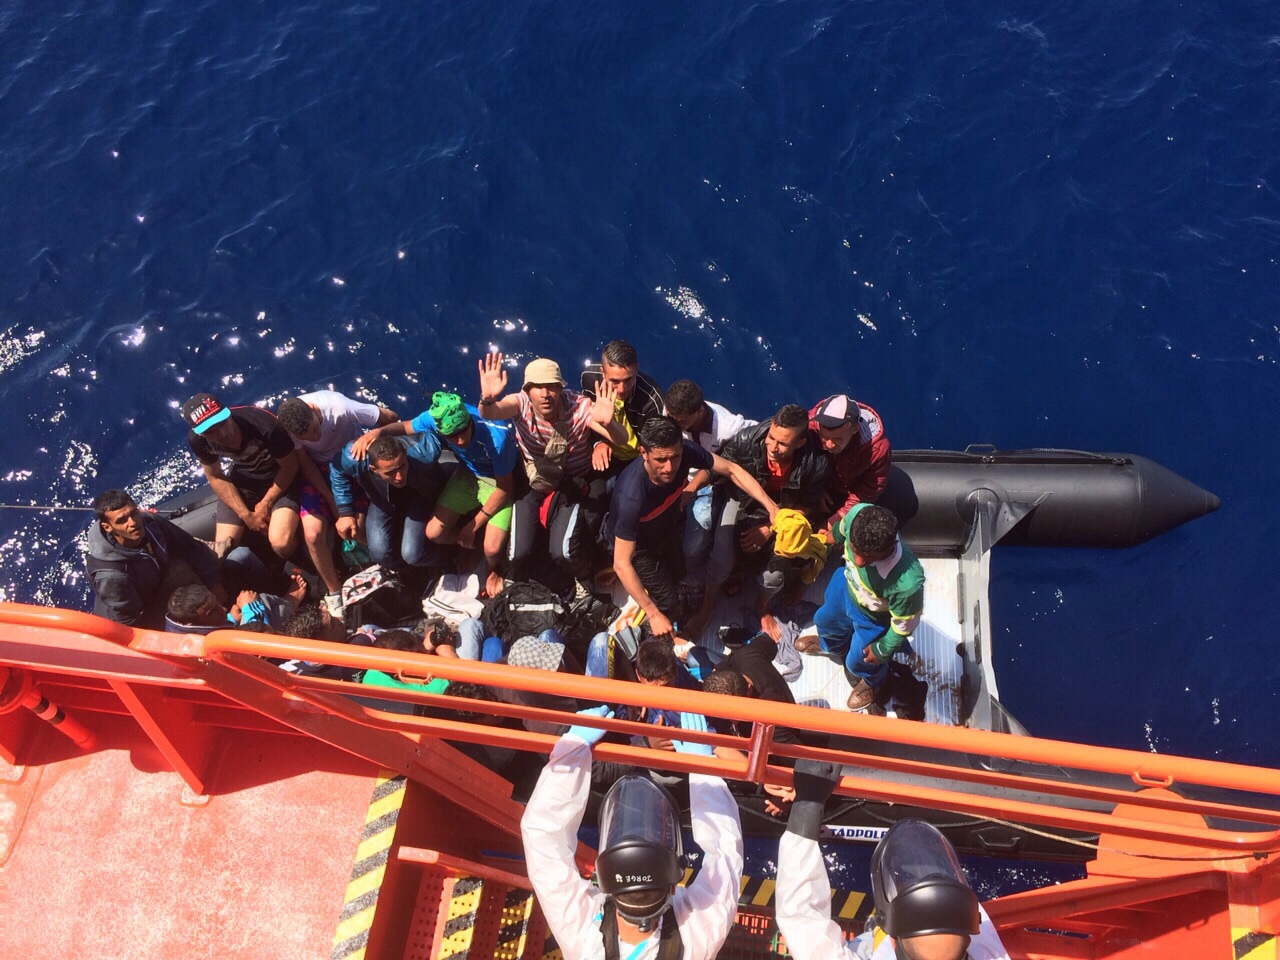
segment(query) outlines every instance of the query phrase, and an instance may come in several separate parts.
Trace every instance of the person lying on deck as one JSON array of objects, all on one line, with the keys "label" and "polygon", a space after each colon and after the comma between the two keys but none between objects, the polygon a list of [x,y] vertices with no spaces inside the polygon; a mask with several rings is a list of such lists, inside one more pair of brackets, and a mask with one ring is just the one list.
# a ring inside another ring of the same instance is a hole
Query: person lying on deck
[{"label": "person lying on deck", "polygon": [[168,602],[165,626],[166,632],[205,634],[217,629],[236,628],[274,634],[282,633],[285,620],[294,613],[307,594],[307,583],[296,573],[292,578],[293,589],[284,596],[245,590],[238,593],[230,610],[219,602],[213,592],[200,584],[180,587],[173,591]]}]

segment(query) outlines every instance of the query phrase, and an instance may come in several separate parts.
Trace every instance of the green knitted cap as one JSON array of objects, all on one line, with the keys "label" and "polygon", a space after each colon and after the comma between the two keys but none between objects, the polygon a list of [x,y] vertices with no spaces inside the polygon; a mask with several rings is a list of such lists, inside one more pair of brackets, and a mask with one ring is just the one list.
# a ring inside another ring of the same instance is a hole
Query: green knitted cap
[{"label": "green knitted cap", "polygon": [[447,436],[461,432],[470,422],[471,418],[460,396],[456,394],[443,392],[434,392],[428,413],[436,423],[440,432]]}]

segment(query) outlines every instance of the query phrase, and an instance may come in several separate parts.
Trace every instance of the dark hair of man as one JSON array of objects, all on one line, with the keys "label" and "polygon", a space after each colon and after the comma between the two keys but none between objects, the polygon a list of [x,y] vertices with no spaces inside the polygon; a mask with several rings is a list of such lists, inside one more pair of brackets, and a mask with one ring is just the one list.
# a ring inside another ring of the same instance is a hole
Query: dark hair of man
[{"label": "dark hair of man", "polygon": [[614,901],[623,908],[637,915],[643,915],[656,908],[667,898],[670,892],[668,888],[645,889],[621,892],[614,895]]},{"label": "dark hair of man", "polygon": [[704,692],[740,697],[748,696],[748,689],[744,676],[736,670],[726,668],[714,670],[705,680],[703,684]]},{"label": "dark hair of man", "polygon": [[370,464],[396,461],[404,451],[404,447],[393,437],[380,436],[371,443],[366,452],[366,456]]},{"label": "dark hair of man", "polygon": [[405,652],[423,652],[422,640],[411,631],[404,629],[390,629],[375,633],[373,640],[373,645],[378,648]]},{"label": "dark hair of man", "polygon": [[861,555],[870,556],[883,555],[892,550],[898,527],[895,515],[886,508],[874,505],[870,505],[860,510],[849,524],[849,541],[854,550]]},{"label": "dark hair of man", "polygon": [[780,408],[772,417],[772,424],[788,429],[794,429],[800,427],[807,427],[809,420],[808,413],[804,408],[794,404],[787,404]]},{"label": "dark hair of man", "polygon": [[[490,688],[486,686],[470,682],[450,681],[444,692],[446,696],[490,702],[497,702],[497,698]],[[454,711],[458,719],[471,722],[487,719],[489,714],[462,707]]]},{"label": "dark hair of man", "polygon": [[677,659],[672,644],[666,640],[652,638],[643,642],[637,650],[635,667],[638,676],[648,682],[666,680],[673,683],[677,673]]},{"label": "dark hair of man", "polygon": [[646,419],[638,431],[639,444],[647,450],[672,448],[680,446],[682,442],[682,432],[674,420],[667,416],[654,416]]},{"label": "dark hair of man", "polygon": [[691,416],[701,411],[704,403],[704,396],[698,384],[691,380],[681,379],[672,383],[665,393],[664,401],[668,413],[678,416]]},{"label": "dark hair of man", "polygon": [[167,617],[176,623],[184,625],[193,625],[197,622],[200,608],[213,598],[211,591],[202,584],[177,587],[170,595],[167,605]]},{"label": "dark hair of man", "polygon": [[302,605],[283,622],[282,629],[284,636],[306,639],[320,639],[324,629],[324,621],[318,602]]},{"label": "dark hair of man", "polygon": [[602,350],[602,361],[613,366],[628,368],[638,367],[638,358],[635,349],[630,343],[624,340],[614,340],[605,344]]},{"label": "dark hair of man", "polygon": [[311,410],[307,403],[299,398],[288,398],[281,403],[276,413],[279,424],[293,437],[300,437],[307,433],[311,420]]},{"label": "dark hair of man", "polygon": [[97,495],[91,505],[99,521],[105,521],[107,512],[112,512],[133,504],[133,499],[122,489],[109,489]]}]

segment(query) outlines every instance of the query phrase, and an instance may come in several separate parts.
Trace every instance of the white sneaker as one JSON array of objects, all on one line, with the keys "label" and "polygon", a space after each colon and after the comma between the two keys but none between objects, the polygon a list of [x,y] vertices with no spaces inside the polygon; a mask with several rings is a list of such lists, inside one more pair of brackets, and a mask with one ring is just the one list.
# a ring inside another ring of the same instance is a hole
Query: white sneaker
[{"label": "white sneaker", "polygon": [[326,594],[324,598],[324,602],[330,615],[336,618],[342,618],[344,609],[344,603],[340,592]]}]

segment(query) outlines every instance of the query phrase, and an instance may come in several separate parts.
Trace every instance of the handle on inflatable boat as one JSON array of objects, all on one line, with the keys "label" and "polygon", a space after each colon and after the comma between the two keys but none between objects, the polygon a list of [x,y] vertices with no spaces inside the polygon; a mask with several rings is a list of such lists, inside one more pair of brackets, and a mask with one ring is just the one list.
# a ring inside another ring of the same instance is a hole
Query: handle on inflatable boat
[{"label": "handle on inflatable boat", "polygon": [[1141,787],[1164,788],[1168,788],[1172,786],[1174,779],[1172,775],[1167,775],[1162,778],[1152,778],[1145,776],[1140,770],[1136,770],[1131,773],[1131,778],[1135,784]]},{"label": "handle on inflatable boat", "polygon": [[396,679],[403,683],[426,685],[435,679],[431,674],[418,675],[407,673],[402,671],[395,674]]}]

